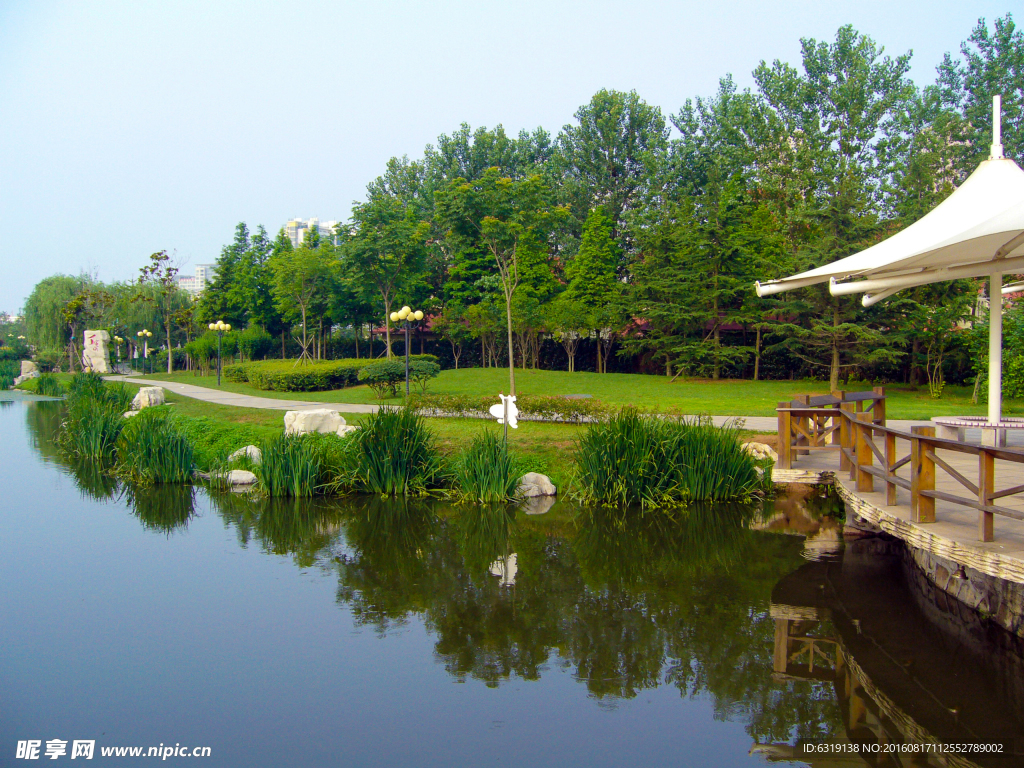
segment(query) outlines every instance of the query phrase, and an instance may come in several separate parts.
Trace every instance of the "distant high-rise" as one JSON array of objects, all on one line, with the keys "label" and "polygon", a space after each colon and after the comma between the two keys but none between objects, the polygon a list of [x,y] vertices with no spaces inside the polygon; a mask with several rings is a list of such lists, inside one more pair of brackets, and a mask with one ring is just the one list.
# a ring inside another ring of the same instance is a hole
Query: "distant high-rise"
[{"label": "distant high-rise", "polygon": [[177,275],[177,281],[179,288],[184,290],[195,296],[200,295],[214,278],[216,270],[216,264],[196,264],[195,275]]},{"label": "distant high-rise", "polygon": [[337,221],[329,221],[321,223],[319,219],[315,217],[307,220],[298,219],[298,218],[290,220],[286,223],[284,229],[293,246],[297,247],[301,245],[307,232],[315,227],[322,238],[333,239],[334,235],[334,229],[340,223]]}]

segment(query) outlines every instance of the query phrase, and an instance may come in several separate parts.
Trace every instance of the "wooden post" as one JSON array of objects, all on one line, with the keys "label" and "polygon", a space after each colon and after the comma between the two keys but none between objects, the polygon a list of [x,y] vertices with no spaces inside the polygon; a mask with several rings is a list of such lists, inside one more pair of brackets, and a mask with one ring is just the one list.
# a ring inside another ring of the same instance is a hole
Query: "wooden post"
[{"label": "wooden post", "polygon": [[[992,503],[992,495],[994,491],[994,456],[982,447],[979,457],[979,467],[978,500],[980,504],[987,506]],[[978,529],[978,534],[980,541],[987,542],[992,541],[994,537],[994,513],[979,510]]]},{"label": "wooden post", "polygon": [[[812,431],[810,425],[811,419],[805,416],[796,416],[798,424],[808,433]],[[809,408],[809,395],[798,395],[793,398],[793,404],[798,404]],[[810,451],[806,449],[793,448],[793,457],[804,455],[809,455]],[[798,433],[795,437],[794,443],[798,445],[802,444],[807,439]],[[808,445],[811,442],[807,441]]]},{"label": "wooden post", "polygon": [[935,482],[935,471],[934,462],[925,455],[930,445],[921,438],[934,437],[934,427],[915,426],[911,428],[911,432],[916,436],[911,439],[911,521],[917,523],[930,523],[935,521],[935,499],[931,497],[921,496],[919,492],[927,490],[934,490]]},{"label": "wooden post", "polygon": [[881,399],[875,400],[872,408],[873,416],[873,422],[878,425],[882,426],[886,426],[886,414],[885,391],[885,387],[873,387],[873,393],[880,396]]},{"label": "wooden post", "polygon": [[773,654],[773,671],[777,673],[784,674],[787,669],[789,657],[789,632],[791,621],[786,618],[775,618],[775,630]]},{"label": "wooden post", "polygon": [[[842,431],[841,424],[842,418],[839,412],[841,408],[842,402],[845,398],[845,391],[839,390],[832,390],[831,395],[841,401],[831,410],[832,426],[839,424],[839,429],[834,429],[829,442],[834,445],[842,445]],[[842,457],[840,460],[840,467],[842,470]]]},{"label": "wooden post", "polygon": [[841,447],[840,456],[840,471],[849,471],[853,465],[846,453],[852,451],[855,444],[853,437],[854,432],[851,421],[853,418],[853,408],[852,404],[846,403],[840,403],[840,443]]},{"label": "wooden post", "polygon": [[873,476],[862,468],[872,465],[873,454],[869,446],[869,442],[873,436],[871,426],[871,413],[859,413],[855,424],[856,446],[856,463],[857,467],[856,482],[856,491],[861,492],[873,492]]},{"label": "wooden post", "polygon": [[[885,457],[885,471],[887,476],[896,474],[892,467],[896,462],[896,435],[887,431],[884,435],[885,445],[884,453]],[[891,479],[887,478],[886,499],[886,505],[893,506],[897,504],[897,484]]]},{"label": "wooden post", "polygon": [[778,465],[781,469],[792,469],[792,420],[791,413],[788,409],[791,403],[781,401],[778,405],[778,435],[779,439],[778,448],[778,454],[779,458]]}]

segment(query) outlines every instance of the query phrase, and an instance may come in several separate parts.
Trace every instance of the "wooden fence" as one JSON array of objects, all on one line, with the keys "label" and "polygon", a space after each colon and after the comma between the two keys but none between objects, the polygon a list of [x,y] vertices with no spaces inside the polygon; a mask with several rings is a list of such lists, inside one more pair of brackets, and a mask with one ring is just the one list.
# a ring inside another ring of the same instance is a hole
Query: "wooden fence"
[{"label": "wooden fence", "polygon": [[[998,500],[1024,492],[1024,483],[996,491],[996,459],[1024,466],[1024,452],[1013,449],[977,445],[935,437],[935,427],[913,427],[909,433],[886,426],[884,389],[879,387],[870,392],[848,393],[836,390],[832,395],[802,396],[778,405],[779,468],[789,470],[798,458],[813,451],[837,451],[839,455],[839,473],[848,472],[858,492],[873,493],[875,477],[885,484],[886,505],[897,505],[897,488],[903,488],[910,493],[911,521],[918,523],[935,522],[936,499],[978,510],[978,539],[988,542],[994,539],[994,515],[1000,515],[1024,521],[1024,513],[994,503]],[[977,483],[950,464],[951,454],[977,456]],[[937,467],[971,495],[959,495],[938,490],[935,486]],[[910,464],[909,479],[896,474],[898,469]],[[1024,472],[1013,466],[1019,479],[1024,479]],[[909,451],[903,456],[898,456],[898,447]]]}]

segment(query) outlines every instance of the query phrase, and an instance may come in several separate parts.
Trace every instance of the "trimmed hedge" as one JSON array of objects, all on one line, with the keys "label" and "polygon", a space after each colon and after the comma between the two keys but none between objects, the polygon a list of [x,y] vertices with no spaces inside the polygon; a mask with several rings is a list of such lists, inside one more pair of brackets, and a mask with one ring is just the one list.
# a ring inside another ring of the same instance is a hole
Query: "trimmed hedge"
[{"label": "trimmed hedge", "polygon": [[[222,368],[225,380],[236,383],[248,383],[257,388],[266,391],[323,391],[339,389],[359,384],[358,371],[380,360],[346,359],[316,361],[299,365],[293,360],[272,360],[231,364]],[[410,361],[421,360],[437,363],[436,355],[425,354],[421,355],[410,355]],[[404,367],[404,358],[394,358],[395,361],[401,361]]]},{"label": "trimmed hedge", "polygon": [[[580,399],[552,396],[523,394],[517,397],[516,405],[519,409],[520,418],[571,423],[591,422],[617,413],[618,408],[592,398]],[[421,394],[410,397],[410,406],[429,412],[437,412],[459,416],[477,416],[488,413],[490,407],[500,402],[496,396],[477,396],[442,394]]]}]

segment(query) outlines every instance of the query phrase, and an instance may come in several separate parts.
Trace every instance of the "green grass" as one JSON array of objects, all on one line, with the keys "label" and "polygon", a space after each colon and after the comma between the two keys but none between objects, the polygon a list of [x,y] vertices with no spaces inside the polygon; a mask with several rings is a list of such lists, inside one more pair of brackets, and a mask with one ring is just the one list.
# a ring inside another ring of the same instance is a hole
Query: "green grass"
[{"label": "green grass", "polygon": [[[673,382],[666,376],[635,374],[516,370],[517,390],[523,393],[549,395],[587,394],[612,405],[637,407],[681,414],[707,414],[727,416],[774,416],[777,403],[799,394],[828,392],[828,382],[810,380],[784,381],[711,380],[679,379]],[[987,406],[969,402],[974,387],[947,385],[940,400],[929,397],[927,387],[913,388],[901,385],[887,386],[887,416],[896,419],[927,419],[937,415],[985,415]],[[497,392],[508,392],[508,369],[467,368],[458,370],[444,370],[430,385],[428,392],[480,396],[493,395],[497,403]],[[260,391],[249,385],[222,381],[221,390],[263,397],[333,403],[378,403],[375,395],[367,386],[361,386],[326,392],[281,393]],[[169,375],[165,373],[145,377],[216,388],[216,377],[195,376],[186,371]],[[1006,415],[1024,414],[1024,399],[1009,399],[1003,402]],[[849,392],[871,389],[869,382],[851,382],[845,387]],[[383,402],[397,404],[400,399],[390,399]]]}]

